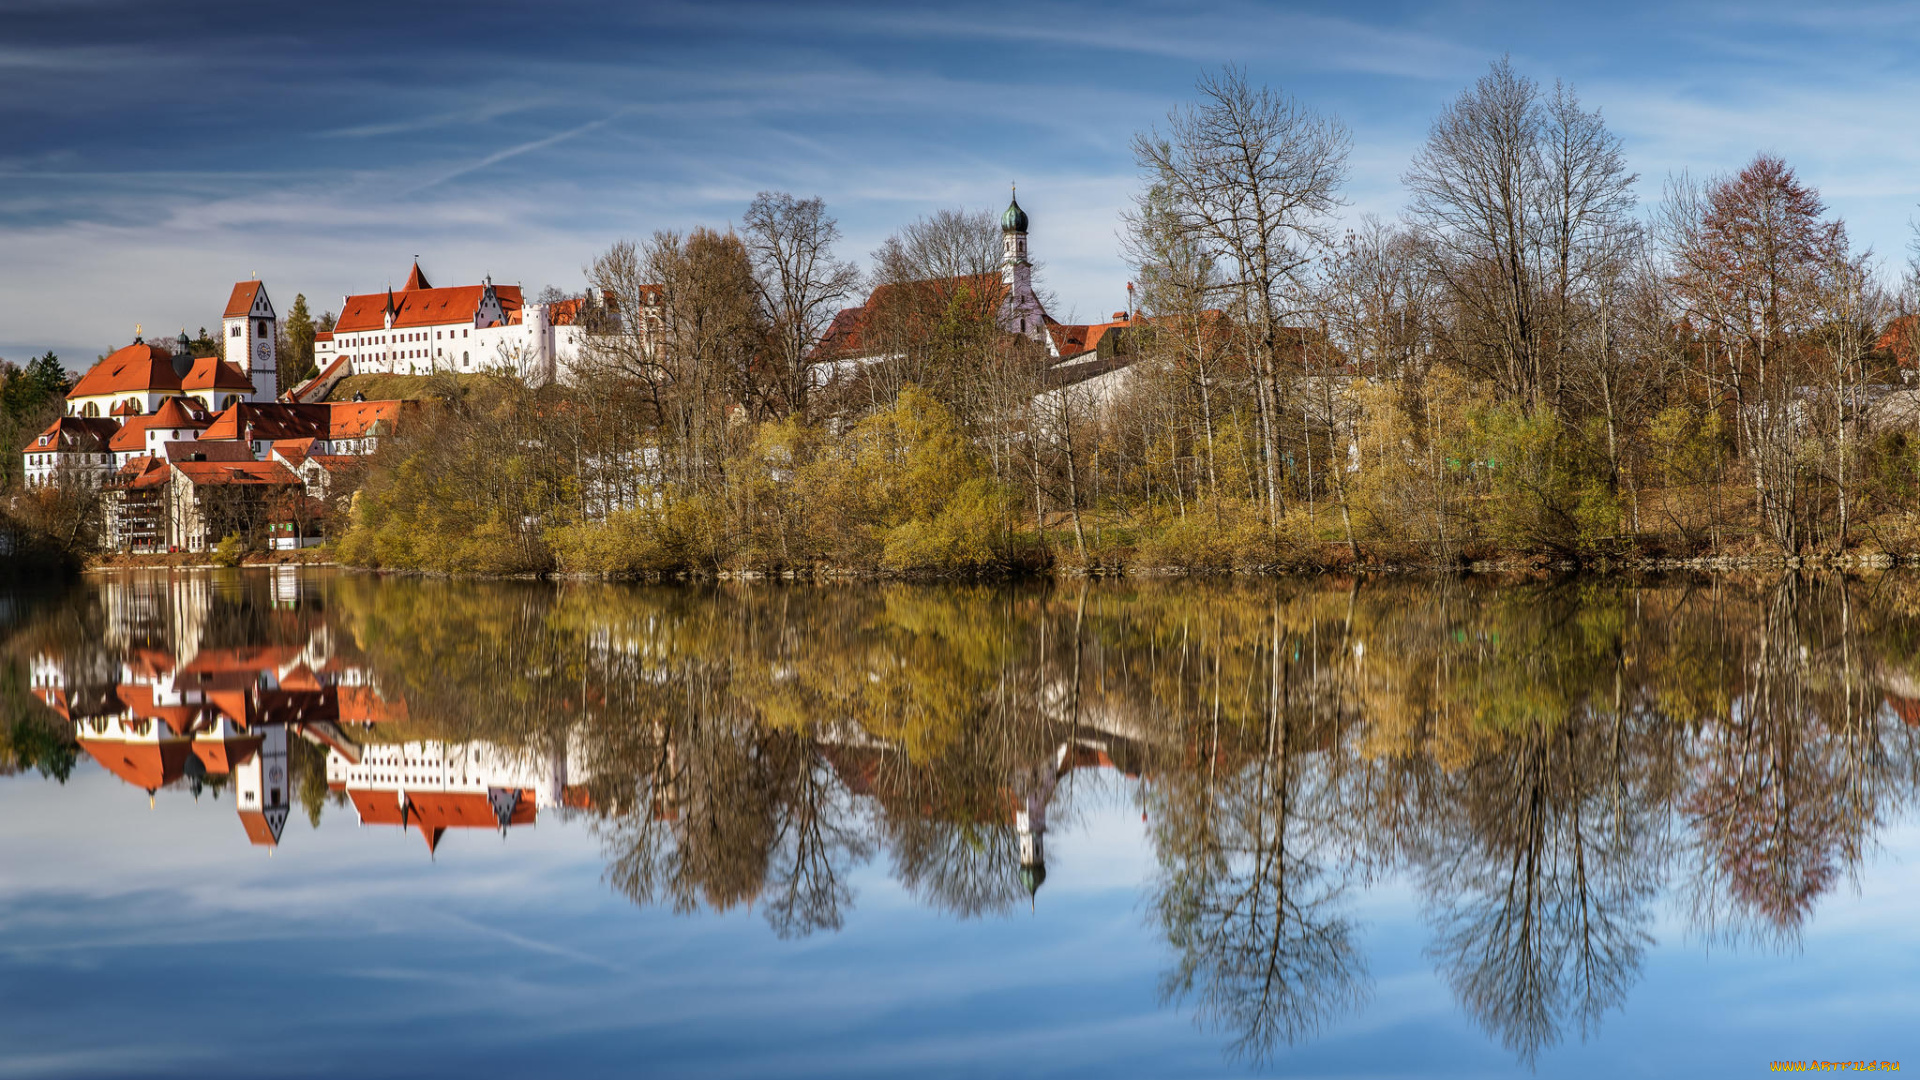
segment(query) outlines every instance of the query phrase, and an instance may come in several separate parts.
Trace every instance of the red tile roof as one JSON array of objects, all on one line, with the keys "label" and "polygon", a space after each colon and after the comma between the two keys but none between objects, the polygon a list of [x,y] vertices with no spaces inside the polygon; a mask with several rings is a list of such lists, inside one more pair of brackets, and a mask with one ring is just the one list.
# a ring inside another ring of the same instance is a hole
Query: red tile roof
[{"label": "red tile roof", "polygon": [[242,810],[238,814],[251,844],[255,846],[277,846],[278,838],[262,810]]},{"label": "red tile roof", "polygon": [[163,443],[163,456],[169,461],[245,462],[254,460],[250,444],[236,441],[170,441]]},{"label": "red tile roof", "polygon": [[79,745],[110,772],[129,784],[151,792],[184,775],[190,744],[184,739],[155,743],[79,738]]},{"label": "red tile roof", "polygon": [[59,418],[24,448],[25,454],[71,452],[99,452],[105,449],[120,425],[116,420],[104,417],[76,417],[64,416]]},{"label": "red tile roof", "polygon": [[306,461],[316,440],[311,437],[275,441],[271,447],[272,452],[292,467],[297,468]]},{"label": "red tile roof", "polygon": [[225,389],[252,391],[253,385],[248,375],[233,365],[215,357],[206,357],[193,360],[193,367],[181,383],[184,390]]},{"label": "red tile roof", "polygon": [[[472,286],[402,290],[391,295],[396,310],[394,328],[399,329],[472,322],[479,309],[487,286]],[[335,333],[373,331],[385,328],[385,313],[389,294],[382,292],[347,297],[335,326]],[[510,315],[521,307],[521,289],[517,286],[495,285],[494,291],[505,315]]]},{"label": "red tile roof", "polygon": [[315,342],[325,342],[333,340],[333,331],[318,331],[315,335]]},{"label": "red tile roof", "polygon": [[[349,789],[348,794],[363,825],[404,825],[420,829],[430,849],[434,849],[447,828],[499,828],[500,824],[487,794],[482,792],[408,792],[404,804],[396,791]],[[523,789],[508,820],[509,825],[530,824],[537,819],[536,794],[532,789]]]},{"label": "red tile roof", "polygon": [[329,402],[330,414],[327,436],[330,440],[361,438],[370,433],[376,424],[387,421],[389,428],[407,412],[417,412],[420,405],[419,401],[381,400],[373,401]]},{"label": "red tile roof", "polygon": [[884,284],[876,287],[861,307],[844,309],[838,313],[811,354],[812,359],[821,360],[860,355],[874,346],[866,340],[872,319],[885,308],[896,303],[909,302],[915,307],[931,309],[945,306],[964,291],[970,291],[976,301],[998,305],[1005,293],[1005,286],[997,274],[980,274],[915,282],[908,285]]},{"label": "red tile roof", "polygon": [[425,290],[432,288],[421,270],[417,261],[415,261],[406,282],[402,287],[403,291]]},{"label": "red tile roof", "polygon": [[235,440],[244,439],[277,441],[282,439],[324,437],[330,425],[330,411],[328,405],[275,402],[241,402],[229,407],[213,419],[201,436],[203,440]]},{"label": "red tile roof", "polygon": [[175,461],[172,468],[197,485],[261,485],[265,486],[280,485],[294,486],[300,483],[299,478],[279,462],[205,462]]},{"label": "red tile roof", "polygon": [[137,342],[113,353],[93,366],[66,395],[69,400],[87,397],[123,393],[156,392],[179,392],[182,388],[182,379],[174,370],[171,354],[167,350]]},{"label": "red tile roof", "polygon": [[257,280],[235,283],[222,318],[237,318],[247,316],[251,311],[255,300],[263,284]]}]

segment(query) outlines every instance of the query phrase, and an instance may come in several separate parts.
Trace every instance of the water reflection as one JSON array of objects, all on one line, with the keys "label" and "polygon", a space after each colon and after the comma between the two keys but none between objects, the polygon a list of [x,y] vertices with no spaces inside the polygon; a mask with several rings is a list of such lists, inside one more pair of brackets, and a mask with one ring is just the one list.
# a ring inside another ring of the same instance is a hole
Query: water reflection
[{"label": "water reflection", "polygon": [[856,907],[852,871],[877,860],[921,903],[969,920],[1045,902],[1048,834],[1074,828],[1077,800],[1122,792],[1144,816],[1158,868],[1145,908],[1169,948],[1162,997],[1222,1034],[1232,1054],[1260,1061],[1365,1005],[1370,988],[1354,894],[1390,877],[1417,882],[1430,928],[1428,952],[1464,1011],[1524,1062],[1572,1034],[1589,1035],[1632,992],[1666,898],[1679,899],[1695,934],[1716,942],[1788,947],[1913,797],[1920,771],[1915,587],[1903,579],[1504,586],[1449,582],[1170,584],[1014,589],[889,587],[653,589],[403,580],[279,572],[98,577],[58,603],[23,604],[4,633],[6,762],[61,778],[84,756],[137,788],[232,802],[238,844],[298,843],[286,819],[348,813],[364,825],[417,831],[429,858],[451,830],[512,831],[548,816],[586,819],[604,847],[606,881],[636,904],[719,909],[751,904],[782,938],[841,929]]}]

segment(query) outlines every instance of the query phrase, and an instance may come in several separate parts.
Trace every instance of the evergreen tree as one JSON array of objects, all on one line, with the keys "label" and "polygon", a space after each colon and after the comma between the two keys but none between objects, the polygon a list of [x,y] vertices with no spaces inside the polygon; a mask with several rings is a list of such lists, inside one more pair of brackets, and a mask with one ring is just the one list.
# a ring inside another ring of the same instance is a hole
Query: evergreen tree
[{"label": "evergreen tree", "polygon": [[298,293],[288,314],[282,323],[283,339],[279,353],[280,385],[285,389],[318,373],[314,361],[316,327],[303,295]]}]

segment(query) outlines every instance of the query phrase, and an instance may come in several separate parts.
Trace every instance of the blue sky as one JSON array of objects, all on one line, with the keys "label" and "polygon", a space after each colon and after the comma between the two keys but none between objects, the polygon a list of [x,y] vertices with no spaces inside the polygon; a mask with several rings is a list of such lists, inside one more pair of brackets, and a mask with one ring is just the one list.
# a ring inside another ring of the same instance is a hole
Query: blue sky
[{"label": "blue sky", "polygon": [[1647,203],[1670,172],[1735,170],[1760,149],[1782,154],[1892,267],[1904,261],[1920,188],[1920,4],[1165,4],[1027,2],[1008,5],[730,3],[182,4],[112,0],[0,0],[0,356],[18,361],[51,347],[76,368],[130,339],[136,322],[157,334],[214,322],[232,282],[258,273],[283,311],[303,291],[317,312],[401,278],[415,253],[437,283],[496,281],[578,288],[583,265],[612,241],[665,228],[728,224],[761,188],[824,196],[847,232],[844,254],[861,262],[891,229],[940,206],[999,208],[1013,179],[1034,221],[1033,248],[1063,316],[1096,317],[1121,306],[1127,272],[1118,253],[1117,216],[1138,184],[1127,141],[1189,96],[1198,73],[1228,61],[1342,119],[1354,133],[1349,213],[1396,214],[1404,198],[1399,177],[1438,109],[1503,53],[1538,81],[1569,80],[1624,138]]}]

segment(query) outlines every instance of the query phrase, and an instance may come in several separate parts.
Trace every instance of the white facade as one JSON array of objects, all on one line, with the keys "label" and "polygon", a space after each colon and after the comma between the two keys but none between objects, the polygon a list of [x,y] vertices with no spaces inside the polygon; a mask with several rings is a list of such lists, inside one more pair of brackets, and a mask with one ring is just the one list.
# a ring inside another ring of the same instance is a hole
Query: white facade
[{"label": "white facade", "polygon": [[253,401],[273,401],[277,395],[277,318],[263,285],[255,290],[249,310],[244,314],[233,314],[222,319],[223,358],[241,371],[247,372],[253,385]]}]

